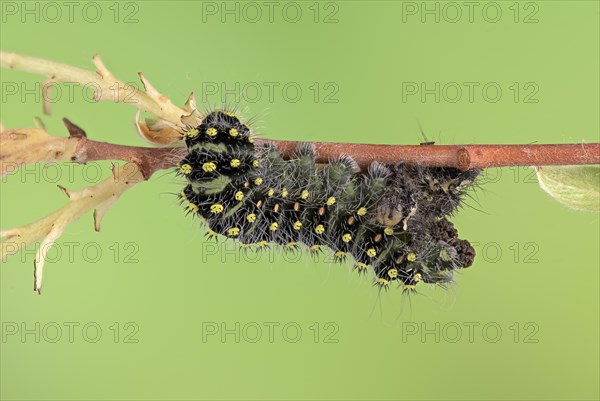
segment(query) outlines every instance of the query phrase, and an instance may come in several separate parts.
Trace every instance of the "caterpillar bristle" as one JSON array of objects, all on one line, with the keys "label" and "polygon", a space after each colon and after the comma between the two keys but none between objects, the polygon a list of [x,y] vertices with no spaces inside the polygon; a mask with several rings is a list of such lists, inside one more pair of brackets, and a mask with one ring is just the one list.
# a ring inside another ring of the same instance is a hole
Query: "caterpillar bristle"
[{"label": "caterpillar bristle", "polygon": [[329,164],[330,166],[334,165],[339,165],[344,171],[348,171],[349,173],[354,174],[359,173],[360,169],[357,163],[351,156],[343,154],[334,159],[330,160]]},{"label": "caterpillar bristle", "polygon": [[310,143],[300,143],[296,149],[293,154],[293,159],[299,160],[300,159],[306,158],[314,163],[315,159],[316,149],[314,144]]},{"label": "caterpillar bristle", "polygon": [[368,176],[371,180],[384,179],[388,178],[392,173],[389,167],[379,162],[375,161],[369,165],[368,170]]},{"label": "caterpillar bristle", "polygon": [[392,283],[398,283],[406,294],[414,293],[421,282],[445,286],[452,282],[453,272],[472,264],[475,253],[468,241],[458,238],[458,233],[448,218],[460,207],[463,196],[474,184],[479,171],[448,168],[432,168],[401,163],[390,166],[374,161],[365,173],[361,173],[355,160],[347,155],[340,155],[325,165],[316,165],[314,144],[300,143],[289,160],[284,160],[276,147],[270,143],[255,145],[252,139],[254,135],[248,124],[242,123],[234,106],[207,111],[197,122],[184,128],[182,134],[189,153],[177,164],[176,173],[188,183],[176,197],[187,213],[199,217],[209,240],[227,239],[238,242],[243,252],[261,252],[275,245],[288,255],[305,252],[314,257],[323,253],[324,247],[330,248],[335,263],[354,262],[352,269],[360,274],[373,273],[376,286],[386,291]]}]

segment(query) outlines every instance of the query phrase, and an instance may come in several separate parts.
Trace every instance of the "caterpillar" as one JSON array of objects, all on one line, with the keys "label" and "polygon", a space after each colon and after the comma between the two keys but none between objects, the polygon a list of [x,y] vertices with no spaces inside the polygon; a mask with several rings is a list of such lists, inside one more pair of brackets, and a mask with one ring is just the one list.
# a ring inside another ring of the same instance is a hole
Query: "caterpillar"
[{"label": "caterpillar", "polygon": [[458,238],[458,232],[448,218],[458,209],[465,194],[474,184],[480,171],[404,164],[387,165],[374,161],[364,173],[350,156],[342,155],[326,164],[316,164],[314,145],[300,143],[290,160],[284,160],[275,146],[268,143],[255,146],[253,131],[230,110],[215,110],[199,116],[181,132],[188,152],[177,166],[176,173],[186,179],[186,186],[177,196],[189,214],[197,216],[207,227],[208,237],[222,236],[238,241],[241,247],[257,250],[276,244],[288,251],[295,251],[302,247],[315,255],[329,247],[335,260],[340,262],[351,260],[359,273],[373,272],[376,286],[387,289],[394,281],[405,291],[412,292],[420,282],[444,285],[452,282],[455,270],[471,266],[476,253],[468,241]]}]

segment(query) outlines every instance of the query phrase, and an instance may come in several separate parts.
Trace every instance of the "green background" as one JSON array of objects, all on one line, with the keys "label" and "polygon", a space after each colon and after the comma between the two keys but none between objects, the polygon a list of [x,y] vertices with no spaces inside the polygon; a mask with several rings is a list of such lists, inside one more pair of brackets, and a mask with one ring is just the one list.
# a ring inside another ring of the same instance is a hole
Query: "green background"
[{"label": "green background", "polygon": [[[1,395],[3,399],[599,399],[599,215],[569,211],[541,192],[528,168],[492,169],[473,200],[453,219],[462,236],[476,243],[478,255],[474,266],[458,275],[451,291],[425,288],[409,301],[393,288],[379,297],[369,281],[346,268],[305,257],[289,262],[277,250],[254,261],[226,248],[219,253],[208,247],[196,222],[185,217],[173,196],[182,185],[171,173],[161,173],[127,193],[106,215],[100,234],[93,231],[91,214],[70,227],[58,242],[63,253],[46,265],[43,295],[31,292],[34,248],[1,264]],[[477,3],[472,22],[463,4],[461,18],[453,23],[454,10],[438,1],[441,17],[406,14],[412,6],[436,8],[436,2],[351,1],[330,3],[297,2],[303,16],[296,24],[285,20],[278,2],[271,22],[261,1],[262,19],[252,23],[253,10],[231,1],[226,7],[239,7],[240,17],[205,14],[202,7],[223,7],[222,2],[154,1],[116,4],[98,1],[103,14],[98,22],[84,21],[80,3],[70,24],[66,9],[56,23],[52,10],[39,3],[41,21],[30,15],[3,13],[0,48],[92,69],[91,56],[97,52],[117,77],[134,83],[140,70],[175,103],[182,103],[193,89],[202,101],[203,82],[249,89],[239,100],[246,117],[258,116],[257,130],[266,138],[407,144],[420,142],[419,123],[429,138],[442,143],[538,143],[593,142],[599,140],[599,2],[593,1],[496,2],[503,15],[497,23],[487,21],[481,13],[486,3]],[[82,189],[98,170],[63,164],[56,183],[56,166],[34,167],[1,180],[1,228],[27,224],[62,206],[66,200],[55,184]],[[77,88],[70,100],[66,91],[44,120],[51,134],[65,135],[60,119],[65,115],[83,127],[92,139],[141,145],[132,127],[134,107],[107,102],[91,104]],[[23,93],[42,78],[23,72],[2,70],[2,122],[8,127],[28,127],[42,113],[40,99]],[[472,103],[466,91],[455,103],[453,91],[440,98],[408,96],[402,91],[407,82],[427,85],[478,82]],[[207,325],[224,323],[233,330],[237,321],[245,332],[238,344],[233,334],[202,337]],[[485,99],[480,89],[493,81],[504,90],[497,103]],[[302,88],[302,96],[294,103],[280,91],[289,82]],[[41,338],[7,334],[11,327],[34,329],[37,321]],[[298,342],[287,341],[281,329],[286,325],[303,330]],[[254,337],[253,324],[264,328],[256,343],[246,341]],[[221,90],[204,100],[221,105]],[[70,343],[66,325],[79,324]],[[93,344],[94,324],[102,328],[102,336]],[[7,83],[17,83],[18,94],[6,93]],[[278,323],[271,343],[266,325]],[[270,81],[277,85],[272,99],[265,88]],[[110,163],[95,164],[107,177]],[[265,89],[260,97],[249,91],[258,85]],[[54,342],[56,324],[63,329],[61,338]],[[81,327],[91,325],[87,342]],[[512,85],[517,81],[520,91],[516,99]],[[486,8],[488,20],[494,18],[494,9]],[[314,82],[321,88],[315,99]]]}]

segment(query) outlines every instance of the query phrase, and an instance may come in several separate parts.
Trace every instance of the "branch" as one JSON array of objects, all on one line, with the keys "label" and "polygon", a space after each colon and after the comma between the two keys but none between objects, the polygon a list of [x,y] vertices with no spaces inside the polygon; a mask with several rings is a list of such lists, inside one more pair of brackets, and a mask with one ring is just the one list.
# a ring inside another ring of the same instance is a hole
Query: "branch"
[{"label": "branch", "polygon": [[[453,167],[463,169],[516,166],[580,165],[600,164],[600,143],[584,144],[491,145],[381,145],[316,142],[316,158],[318,163],[325,163],[341,154],[347,154],[354,158],[363,171],[366,171],[370,163],[375,160],[388,164],[394,164],[400,161],[410,164],[418,164],[431,167]],[[121,145],[89,140],[82,129],[64,118],[65,123],[71,135],[65,138],[51,136],[42,129],[15,129],[0,133],[0,177],[15,170],[22,165],[31,163],[68,160],[78,163],[101,160],[119,160],[134,163],[138,166],[145,179],[149,179],[155,171],[174,167],[188,153],[184,147],[166,148],[151,148]],[[273,143],[287,160],[291,157],[299,142],[293,141],[256,140],[256,144]]]},{"label": "branch", "polygon": [[0,177],[15,171],[23,165],[42,162],[71,161],[82,165],[90,161],[109,160],[119,160],[135,164],[145,179],[149,179],[153,173],[159,170],[175,166],[184,157],[183,148],[151,148],[121,145],[95,141],[88,139],[86,133],[78,126],[64,117],[63,121],[69,131],[69,137],[59,137],[50,135],[42,128],[31,128],[13,129],[0,132]]},{"label": "branch", "polygon": [[7,257],[17,253],[30,244],[42,239],[42,241],[34,259],[34,291],[41,292],[43,272],[46,256],[49,250],[67,227],[89,211],[94,209],[94,219],[96,232],[100,230],[100,221],[110,206],[128,189],[144,181],[144,177],[135,164],[127,164],[118,168],[114,166],[112,176],[95,185],[76,192],[71,192],[63,187],[58,186],[69,198],[69,203],[62,208],[38,221],[28,225],[0,232],[0,238],[5,239],[0,245],[0,257],[4,262]]},{"label": "branch", "polygon": [[[514,166],[573,165],[600,163],[600,143],[584,144],[547,144],[525,145],[385,145],[315,142],[318,162],[325,163],[329,160],[341,154],[346,154],[352,156],[364,172],[373,160],[388,164],[394,164],[400,161],[410,164],[418,164],[431,167],[453,167],[465,170],[469,169]],[[290,157],[298,143],[293,141],[272,141],[285,157]]]},{"label": "branch", "polygon": [[[108,70],[99,56],[95,55],[92,60],[97,70],[93,72],[68,65],[39,58],[26,56],[14,53],[0,51],[0,65],[3,67],[30,72],[43,75],[48,78],[44,85],[45,89],[52,83],[64,82],[75,83],[89,86],[95,89],[94,99],[98,101],[103,100],[110,100],[115,102],[132,104],[140,110],[153,114],[157,119],[150,119],[145,123],[139,122],[139,114],[136,115],[136,126],[140,135],[149,142],[158,145],[165,145],[175,142],[179,139],[178,128],[182,126],[181,119],[183,115],[188,115],[193,111],[188,108],[195,106],[192,93],[184,109],[176,106],[165,96],[158,92],[150,83],[141,72],[137,73],[146,91],[140,90],[115,78],[112,73]],[[47,101],[47,90],[43,90],[44,100],[44,110],[48,115],[49,105]]]},{"label": "branch", "polygon": [[[340,154],[346,154],[352,156],[364,171],[373,160],[391,164],[401,161],[429,166],[444,166],[464,169],[511,166],[528,166],[594,164],[600,163],[600,144],[528,145],[446,145],[442,146],[406,145],[380,145],[316,142],[317,160],[324,163]],[[136,116],[136,126],[140,135],[149,142],[156,145],[177,144],[180,140],[179,129],[185,125],[182,121],[197,113],[197,106],[192,92],[184,107],[180,108],[172,104],[170,100],[155,89],[140,72],[139,76],[145,88],[145,92],[133,88],[116,79],[108,70],[97,55],[92,59],[98,69],[95,73],[67,65],[46,60],[12,53],[0,52],[0,62],[1,66],[47,75],[52,82],[77,82],[81,84],[96,83],[102,90],[98,100],[108,99],[118,102],[131,102],[141,110],[154,114],[155,118],[146,119],[146,123],[139,122],[139,110]],[[155,154],[147,148],[132,148],[119,150],[119,145],[103,144],[89,141],[84,149],[94,160],[111,159],[117,154],[116,160],[136,156],[140,160],[152,159],[159,162],[163,156],[169,160],[175,154],[183,157],[185,150]],[[293,141],[284,141],[264,140],[256,142],[273,142],[285,157],[290,157],[297,144]],[[174,164],[160,162],[156,168],[166,168]],[[134,90],[133,94],[127,95],[130,90]],[[116,84],[121,90],[114,90]]]},{"label": "branch", "polygon": [[[351,155],[364,172],[374,160],[387,164],[394,164],[402,161],[408,164],[418,164],[430,167],[452,167],[464,170],[496,167],[525,166],[575,165],[600,164],[600,143],[584,144],[498,145],[380,145],[315,142],[316,150],[316,162],[327,163],[341,154]],[[87,140],[81,148],[85,156],[84,160],[125,160],[129,161],[144,160],[143,169],[148,178],[156,170],[174,167],[187,153],[187,148],[148,148],[127,146],[91,141]],[[256,140],[256,144],[273,143],[287,160],[292,157],[299,142],[292,141]]]},{"label": "branch", "polygon": [[151,149],[121,146],[89,141],[84,131],[76,125],[65,119],[65,123],[70,133],[69,137],[57,137],[49,135],[43,128],[10,130],[0,132],[0,175],[4,175],[16,170],[24,164],[53,161],[70,160],[81,163],[93,160],[105,160],[107,156],[115,160],[124,160],[129,162],[119,167],[113,165],[112,176],[95,185],[73,193],[61,186],[58,187],[69,197],[68,205],[36,222],[21,227],[0,231],[0,238],[5,239],[0,245],[0,260],[5,261],[7,257],[16,254],[32,243],[42,240],[34,260],[34,290],[40,292],[42,285],[43,269],[48,251],[67,227],[89,211],[94,210],[94,224],[96,231],[100,231],[100,223],[107,210],[125,191],[150,177],[159,168],[164,168],[161,163],[150,159],[161,152],[159,160],[168,161],[167,153],[168,149]]}]

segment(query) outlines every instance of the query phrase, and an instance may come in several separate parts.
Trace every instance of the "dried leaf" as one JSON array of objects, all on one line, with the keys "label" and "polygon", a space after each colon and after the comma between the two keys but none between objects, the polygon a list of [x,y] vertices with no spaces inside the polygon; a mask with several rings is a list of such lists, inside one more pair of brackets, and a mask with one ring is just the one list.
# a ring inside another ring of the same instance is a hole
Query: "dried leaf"
[{"label": "dried leaf", "polygon": [[600,166],[596,165],[584,165],[582,166],[548,166],[536,167],[537,174],[540,185],[547,193],[559,202],[575,210],[600,212]]},{"label": "dried leaf", "polygon": [[167,146],[172,145],[181,140],[181,135],[177,126],[165,120],[147,118],[145,122],[140,121],[140,111],[138,110],[135,117],[135,125],[137,132],[142,139],[151,144],[157,146]]}]

